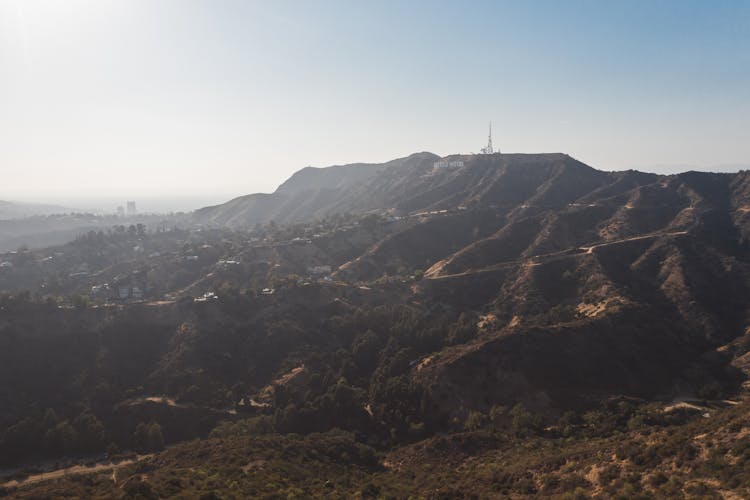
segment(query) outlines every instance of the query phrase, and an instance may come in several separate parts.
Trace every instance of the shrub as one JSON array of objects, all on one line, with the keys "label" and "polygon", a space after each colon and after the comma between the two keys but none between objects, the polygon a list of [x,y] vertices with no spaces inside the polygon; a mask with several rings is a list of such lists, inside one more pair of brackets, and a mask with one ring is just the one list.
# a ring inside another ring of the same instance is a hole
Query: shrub
[{"label": "shrub", "polygon": [[511,431],[517,436],[521,437],[531,435],[539,432],[542,427],[542,422],[540,417],[531,413],[520,403],[512,408],[510,412],[511,422]]},{"label": "shrub", "polygon": [[470,431],[474,431],[480,429],[486,424],[487,418],[485,415],[478,411],[470,411],[468,415],[464,424],[465,429]]}]

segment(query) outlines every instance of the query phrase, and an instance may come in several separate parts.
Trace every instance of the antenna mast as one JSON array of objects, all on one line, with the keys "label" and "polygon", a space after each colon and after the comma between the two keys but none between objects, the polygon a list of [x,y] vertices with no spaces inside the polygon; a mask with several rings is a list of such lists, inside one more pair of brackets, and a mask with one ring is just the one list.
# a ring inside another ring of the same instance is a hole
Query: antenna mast
[{"label": "antenna mast", "polygon": [[494,153],[492,142],[492,125],[490,120],[489,125],[489,130],[488,139],[487,152],[490,154]]},{"label": "antenna mast", "polygon": [[492,126],[490,121],[489,123],[489,128],[488,141],[487,146],[481,149],[481,153],[484,154],[493,154],[494,152],[492,141]]}]

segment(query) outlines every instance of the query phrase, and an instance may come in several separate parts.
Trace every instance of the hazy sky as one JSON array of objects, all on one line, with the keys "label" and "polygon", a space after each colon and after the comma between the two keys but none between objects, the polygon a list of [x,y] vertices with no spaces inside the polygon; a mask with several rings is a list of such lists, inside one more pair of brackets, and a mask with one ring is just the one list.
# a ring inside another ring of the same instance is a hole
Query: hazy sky
[{"label": "hazy sky", "polygon": [[712,165],[750,163],[750,1],[476,1],[268,1],[108,0],[73,1],[0,0],[0,199],[114,195],[132,198],[157,194],[225,196],[271,190],[298,168],[362,161],[383,161],[426,149],[439,154],[478,151],[486,139],[487,121],[493,120],[495,144],[507,152],[566,152],[597,168],[612,169],[664,164]]}]

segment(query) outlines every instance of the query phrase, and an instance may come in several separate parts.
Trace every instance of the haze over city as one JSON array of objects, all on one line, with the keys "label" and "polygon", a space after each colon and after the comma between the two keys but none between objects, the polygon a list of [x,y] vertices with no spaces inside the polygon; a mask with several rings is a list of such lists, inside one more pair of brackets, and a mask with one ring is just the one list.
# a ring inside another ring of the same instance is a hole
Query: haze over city
[{"label": "haze over city", "polygon": [[0,0],[0,498],[256,498],[449,499],[750,498],[750,0]]},{"label": "haze over city", "polygon": [[503,152],[564,152],[604,170],[635,168],[665,172],[691,168],[735,170],[750,161],[750,3],[725,1],[615,2],[473,2],[470,9],[458,2],[321,2],[6,0],[0,2],[0,164],[3,198],[34,200],[106,197],[118,199],[175,195],[220,201],[251,192],[269,192],[300,167],[385,160],[427,150],[440,155],[475,152],[484,144],[488,120],[493,122],[495,142]]}]

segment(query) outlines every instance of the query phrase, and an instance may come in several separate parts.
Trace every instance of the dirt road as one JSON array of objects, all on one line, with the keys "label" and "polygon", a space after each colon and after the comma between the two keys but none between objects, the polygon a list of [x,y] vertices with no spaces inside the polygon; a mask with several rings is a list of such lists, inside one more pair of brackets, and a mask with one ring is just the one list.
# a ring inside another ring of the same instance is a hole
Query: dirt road
[{"label": "dirt road", "polygon": [[688,231],[677,231],[673,232],[663,232],[653,233],[609,241],[595,243],[546,254],[540,254],[510,261],[503,262],[490,266],[478,269],[472,269],[460,273],[443,275],[439,274],[448,259],[440,262],[432,267],[425,273],[424,278],[432,280],[448,279],[497,271],[505,268],[523,265],[531,267],[542,265],[557,259],[577,257],[583,254],[590,254],[594,253],[595,249],[635,241],[665,237],[679,236],[688,234]]},{"label": "dirt road", "polygon": [[153,456],[153,454],[139,455],[133,459],[127,459],[116,462],[99,462],[90,466],[84,465],[76,465],[47,472],[30,475],[22,479],[11,480],[0,485],[5,488],[22,487],[27,485],[49,480],[59,479],[71,474],[88,474],[116,469]]}]

